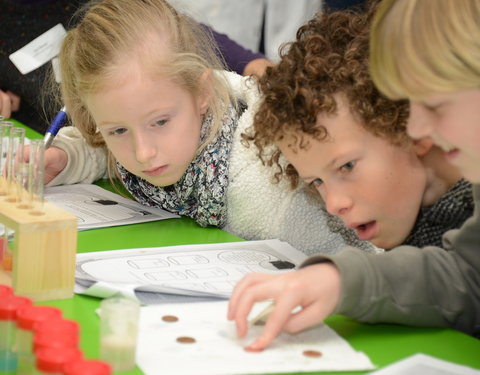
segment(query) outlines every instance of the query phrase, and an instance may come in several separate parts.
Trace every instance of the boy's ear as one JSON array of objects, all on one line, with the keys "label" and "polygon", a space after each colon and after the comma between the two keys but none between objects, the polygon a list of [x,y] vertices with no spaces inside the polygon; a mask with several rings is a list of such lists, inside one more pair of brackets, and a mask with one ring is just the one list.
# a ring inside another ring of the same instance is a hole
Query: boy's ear
[{"label": "boy's ear", "polygon": [[419,139],[413,141],[414,143],[414,149],[417,156],[420,157],[425,156],[432,148],[434,144],[432,139],[430,137],[427,137]]},{"label": "boy's ear", "polygon": [[199,110],[201,114],[205,114],[210,106],[210,102],[212,97],[212,77],[213,71],[210,69],[206,69],[202,74],[200,78],[200,91],[198,97],[198,104]]}]

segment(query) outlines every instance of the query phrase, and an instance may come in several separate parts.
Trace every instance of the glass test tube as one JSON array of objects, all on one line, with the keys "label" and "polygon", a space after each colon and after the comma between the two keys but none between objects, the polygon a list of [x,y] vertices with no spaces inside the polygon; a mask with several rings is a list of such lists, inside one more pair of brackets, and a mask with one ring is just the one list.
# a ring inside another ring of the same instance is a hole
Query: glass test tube
[{"label": "glass test tube", "polygon": [[[17,202],[20,198],[18,195],[21,190],[17,176],[20,176],[20,170],[23,166],[24,154],[23,156],[24,149],[25,129],[16,127],[11,127],[8,139],[8,146],[6,158],[5,174],[7,185],[6,187],[7,191],[6,201],[11,202]],[[2,263],[4,269],[10,272],[13,268],[13,255],[12,250],[14,247],[13,239],[15,234],[8,227],[4,227],[3,244],[4,249]]]},{"label": "glass test tube", "polygon": [[45,148],[43,139],[35,139],[30,141],[29,165],[28,170],[28,187],[27,187],[29,199],[29,204],[35,208],[37,213],[41,213],[43,207],[44,197],[44,156]]},{"label": "glass test tube", "polygon": [[[25,129],[11,126],[8,141],[7,155],[5,157],[5,161],[6,165],[4,170],[7,181],[7,196],[6,200],[10,202],[16,202],[20,199],[18,195],[21,189],[18,185],[17,177],[23,164],[23,148],[25,140]],[[14,237],[12,232],[8,227],[4,226],[3,241],[3,254],[2,265],[5,270],[10,271],[13,269],[13,257],[12,250],[14,246],[13,241],[9,240]]]},{"label": "glass test tube", "polygon": [[3,233],[0,238],[0,247],[1,255],[0,257],[2,262],[1,264],[2,268],[6,271],[12,271],[13,267],[13,254],[12,252],[13,244],[11,240],[12,232],[7,226],[3,225]]},{"label": "glass test tube", "polygon": [[8,194],[12,197],[8,198],[13,202],[14,202],[18,199],[17,195],[19,190],[15,188],[17,184],[17,179],[16,177],[22,164],[23,164],[24,158],[23,151],[24,153],[24,147],[25,129],[22,128],[12,127],[10,131],[8,152],[6,158],[6,173],[9,192],[8,190]]},{"label": "glass test tube", "polygon": [[[0,198],[6,196],[9,191],[9,187],[7,175],[7,166],[8,152],[10,148],[11,134],[11,130],[13,126],[12,122],[0,121]],[[9,235],[11,231],[3,224],[0,224],[0,267],[8,271],[12,270],[11,258],[11,253],[8,248]]]},{"label": "glass test tube", "polygon": [[7,188],[6,165],[6,160],[9,146],[10,134],[11,129],[13,125],[12,122],[0,121],[0,196],[7,195]]},{"label": "glass test tube", "polygon": [[23,209],[31,208],[29,195],[28,191],[29,177],[29,164],[24,162],[18,162],[15,168],[15,179],[16,183],[15,185],[16,189],[15,196],[15,201],[20,203],[16,207]]}]

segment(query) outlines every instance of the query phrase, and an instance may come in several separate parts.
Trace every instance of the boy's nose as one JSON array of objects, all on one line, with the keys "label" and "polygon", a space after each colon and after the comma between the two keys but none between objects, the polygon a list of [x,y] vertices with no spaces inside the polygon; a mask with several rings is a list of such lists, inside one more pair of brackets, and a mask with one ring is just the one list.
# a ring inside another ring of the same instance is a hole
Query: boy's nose
[{"label": "boy's nose", "polygon": [[419,139],[431,136],[433,129],[431,116],[426,108],[419,104],[411,102],[410,105],[410,112],[407,124],[407,131],[410,137],[415,139]]},{"label": "boy's nose", "polygon": [[333,215],[341,218],[349,211],[352,206],[353,201],[347,194],[343,193],[338,190],[331,190],[322,194],[328,212]]}]

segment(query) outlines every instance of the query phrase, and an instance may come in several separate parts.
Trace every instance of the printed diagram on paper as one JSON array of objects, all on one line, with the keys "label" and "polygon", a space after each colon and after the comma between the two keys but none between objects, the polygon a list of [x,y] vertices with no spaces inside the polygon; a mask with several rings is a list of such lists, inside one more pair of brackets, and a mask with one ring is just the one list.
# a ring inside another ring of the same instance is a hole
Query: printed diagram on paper
[{"label": "printed diagram on paper", "polygon": [[111,192],[93,184],[77,184],[73,185],[65,185],[46,188],[45,199],[71,213],[77,217],[79,230],[83,230],[104,227],[114,226],[153,221],[172,218],[178,218],[179,216],[158,208],[154,208],[142,205],[135,201]]},{"label": "printed diagram on paper", "polygon": [[277,273],[290,271],[300,264],[307,256],[286,243],[278,240],[267,240],[215,244],[187,245],[167,247],[133,249],[77,254],[77,264],[76,275],[77,283],[89,289],[77,292],[105,297],[111,292],[133,293],[133,291],[152,292],[205,297],[228,298],[237,281],[250,272],[266,272]]}]

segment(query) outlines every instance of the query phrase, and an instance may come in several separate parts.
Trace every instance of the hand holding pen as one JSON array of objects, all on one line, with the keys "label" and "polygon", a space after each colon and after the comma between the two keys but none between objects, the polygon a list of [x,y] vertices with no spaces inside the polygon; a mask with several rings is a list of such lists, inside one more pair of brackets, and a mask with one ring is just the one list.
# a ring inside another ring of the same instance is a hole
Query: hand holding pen
[{"label": "hand holding pen", "polygon": [[44,140],[45,149],[49,148],[54,138],[57,134],[60,129],[64,124],[66,121],[67,115],[66,111],[66,107],[63,107],[57,114],[53,120],[45,135]]},{"label": "hand holding pen", "polygon": [[[47,150],[44,155],[44,181],[46,185],[52,180],[66,167],[68,160],[66,152],[62,149],[50,146],[54,138],[57,134],[60,128],[64,125],[67,116],[65,106],[57,114],[48,129],[44,137],[44,146]],[[24,150],[24,158],[25,162],[29,162],[30,152],[28,144]]]}]

